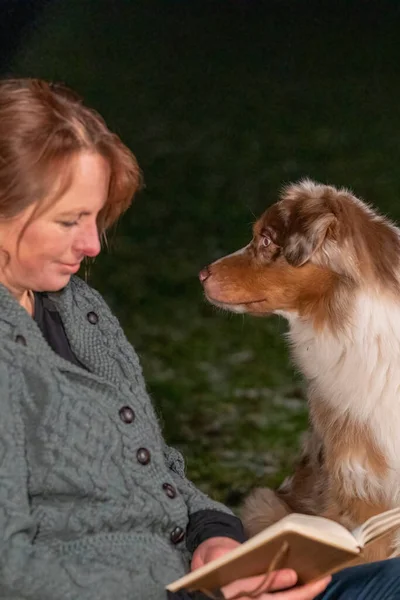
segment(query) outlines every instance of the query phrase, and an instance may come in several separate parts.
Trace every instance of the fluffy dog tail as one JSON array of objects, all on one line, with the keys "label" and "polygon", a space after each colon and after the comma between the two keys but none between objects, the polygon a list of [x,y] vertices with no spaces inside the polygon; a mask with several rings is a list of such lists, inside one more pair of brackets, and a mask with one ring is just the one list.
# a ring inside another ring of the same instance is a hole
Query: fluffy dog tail
[{"label": "fluffy dog tail", "polygon": [[274,490],[267,488],[256,488],[245,500],[241,511],[241,515],[246,534],[250,537],[255,535],[265,528],[275,523],[292,512],[288,505],[280,498]]}]

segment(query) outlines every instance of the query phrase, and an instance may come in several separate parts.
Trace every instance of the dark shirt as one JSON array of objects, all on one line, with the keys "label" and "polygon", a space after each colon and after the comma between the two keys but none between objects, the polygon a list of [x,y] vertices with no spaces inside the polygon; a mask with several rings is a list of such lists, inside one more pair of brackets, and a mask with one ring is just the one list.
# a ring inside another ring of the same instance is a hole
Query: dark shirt
[{"label": "dark shirt", "polygon": [[45,293],[34,292],[35,302],[33,317],[42,332],[44,337],[50,346],[59,356],[80,367],[85,368],[72,351],[64,329],[62,321],[58,311],[55,305],[48,297]]}]

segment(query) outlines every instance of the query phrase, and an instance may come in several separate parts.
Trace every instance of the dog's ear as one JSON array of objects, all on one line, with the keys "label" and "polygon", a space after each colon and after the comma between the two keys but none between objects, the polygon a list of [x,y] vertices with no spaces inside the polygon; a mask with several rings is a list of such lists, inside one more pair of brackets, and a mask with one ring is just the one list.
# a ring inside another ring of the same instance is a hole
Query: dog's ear
[{"label": "dog's ear", "polygon": [[283,249],[284,256],[288,263],[296,267],[305,264],[322,245],[327,235],[329,229],[334,225],[336,218],[332,213],[327,212],[319,215],[299,215],[291,224],[286,234]]}]

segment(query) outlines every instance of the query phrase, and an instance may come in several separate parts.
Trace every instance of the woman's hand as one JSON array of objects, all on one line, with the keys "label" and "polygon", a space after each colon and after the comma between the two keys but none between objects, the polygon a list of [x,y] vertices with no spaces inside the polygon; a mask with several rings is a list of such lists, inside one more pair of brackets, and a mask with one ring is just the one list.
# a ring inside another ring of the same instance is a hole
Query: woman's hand
[{"label": "woman's hand", "polygon": [[[227,600],[240,594],[239,599],[244,600],[313,600],[319,594],[324,591],[330,581],[330,577],[319,580],[319,581],[292,589],[287,589],[295,585],[297,578],[295,571],[288,569],[285,569],[271,573],[271,579],[264,576],[259,576],[238,580],[222,588],[222,592]],[[250,591],[257,590],[257,595],[251,596],[246,595],[246,591]],[[263,592],[263,587],[269,590]],[[260,585],[265,580],[264,586]],[[272,595],[268,592],[274,592]],[[278,590],[284,590],[279,592]]]},{"label": "woman's hand", "polygon": [[[287,569],[283,569],[272,573],[267,579],[264,575],[237,580],[223,587],[222,592],[227,600],[243,592],[239,597],[243,600],[255,600],[245,593],[257,589],[258,595],[256,596],[257,600],[265,600],[269,599],[280,600],[312,600],[326,588],[330,581],[330,577],[322,579],[317,582],[296,588],[291,590],[286,588],[294,586],[297,580],[297,575],[293,570]],[[240,545],[240,543],[229,538],[221,537],[215,537],[207,540],[198,546],[193,554],[192,563],[191,567],[192,571],[213,560],[219,557]],[[279,590],[285,590],[279,593],[275,593]],[[267,592],[275,592],[273,595]]]}]

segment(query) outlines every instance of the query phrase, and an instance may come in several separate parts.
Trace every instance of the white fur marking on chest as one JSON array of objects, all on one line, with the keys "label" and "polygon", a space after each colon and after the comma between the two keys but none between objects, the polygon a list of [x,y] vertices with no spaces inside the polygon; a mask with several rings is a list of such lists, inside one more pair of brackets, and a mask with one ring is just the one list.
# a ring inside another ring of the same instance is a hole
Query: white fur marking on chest
[{"label": "white fur marking on chest", "polygon": [[[400,494],[400,305],[384,297],[371,297],[364,293],[356,299],[352,316],[345,331],[334,334],[327,330],[315,332],[310,321],[299,318],[290,318],[290,339],[295,360],[311,384],[319,401],[327,402],[340,415],[348,414],[356,421],[367,424],[379,447],[383,452],[391,470],[388,478],[393,484],[392,495],[395,490]],[[382,487],[383,482],[367,480],[369,475],[362,462],[349,458],[348,464],[343,463],[343,474],[347,473],[360,493],[374,487]],[[383,487],[392,487],[388,480]]]}]

